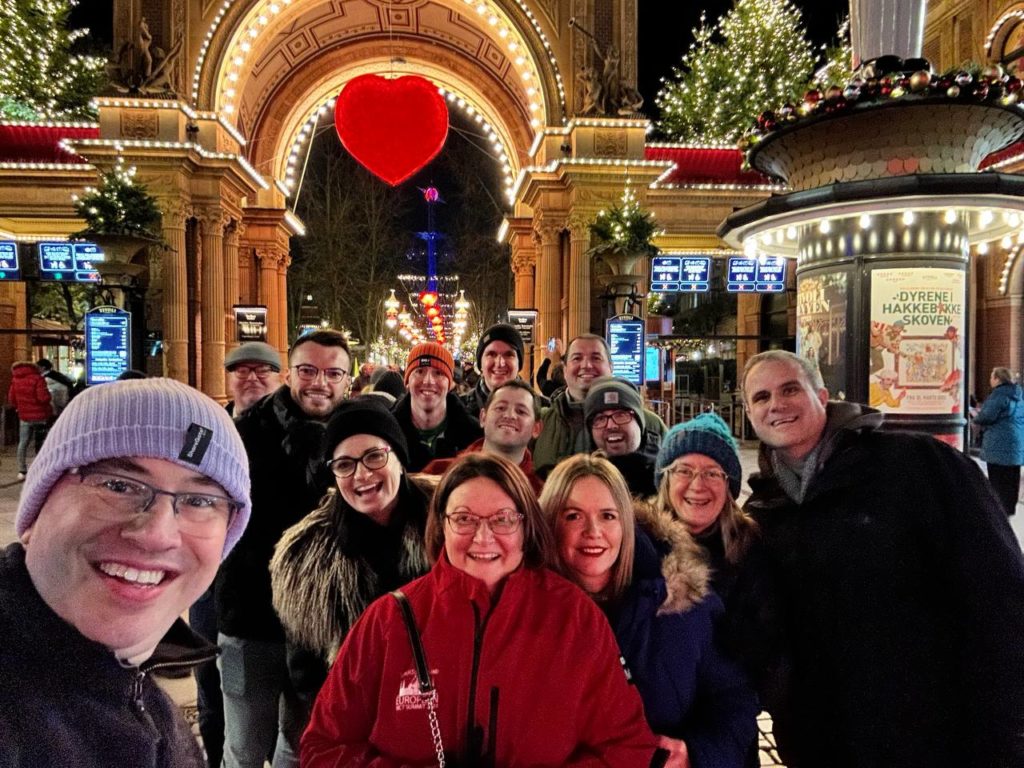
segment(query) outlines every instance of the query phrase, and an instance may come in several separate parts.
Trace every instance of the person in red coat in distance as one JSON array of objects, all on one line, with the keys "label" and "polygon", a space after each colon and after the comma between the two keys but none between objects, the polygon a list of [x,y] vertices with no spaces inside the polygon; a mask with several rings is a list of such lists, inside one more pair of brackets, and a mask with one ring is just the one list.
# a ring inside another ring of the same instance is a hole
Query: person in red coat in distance
[{"label": "person in red coat in distance", "polygon": [[[435,687],[437,720],[446,765],[497,768],[561,768],[674,766],[645,723],[640,697],[625,678],[614,636],[599,609],[579,588],[547,568],[553,553],[552,537],[524,474],[508,460],[487,454],[470,454],[458,460],[445,474],[431,502],[426,535],[428,554],[436,560],[430,573],[404,586]],[[307,768],[428,766],[440,763],[429,723],[428,696],[419,692],[410,640],[395,598],[388,594],[371,605],[350,632],[319,695],[301,745],[301,762]]]}]

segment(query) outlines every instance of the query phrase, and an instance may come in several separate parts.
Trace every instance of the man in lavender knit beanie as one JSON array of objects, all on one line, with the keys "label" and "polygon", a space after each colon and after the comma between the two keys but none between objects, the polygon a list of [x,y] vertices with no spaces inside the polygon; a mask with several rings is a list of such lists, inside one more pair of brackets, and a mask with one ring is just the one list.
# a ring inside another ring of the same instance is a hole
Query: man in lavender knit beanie
[{"label": "man in lavender knit beanie", "polygon": [[0,638],[0,765],[200,766],[205,764],[190,730],[169,698],[147,678],[151,669],[187,668],[216,657],[217,649],[193,634],[178,616],[211,584],[221,561],[243,534],[250,512],[248,458],[232,420],[221,406],[196,390],[169,378],[115,381],[90,388],[73,400],[59,417],[27,475],[15,519],[19,541],[0,551]]}]

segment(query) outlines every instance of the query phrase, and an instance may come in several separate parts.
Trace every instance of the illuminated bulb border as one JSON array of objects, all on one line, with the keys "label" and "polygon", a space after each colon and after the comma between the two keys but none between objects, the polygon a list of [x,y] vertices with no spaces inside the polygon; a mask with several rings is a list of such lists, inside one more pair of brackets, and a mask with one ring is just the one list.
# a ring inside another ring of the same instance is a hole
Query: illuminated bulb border
[{"label": "illuminated bulb border", "polygon": [[194,151],[204,159],[231,160],[238,162],[254,182],[263,189],[269,189],[270,185],[243,156],[234,153],[212,152],[197,144],[190,142],[175,142],[146,140],[108,139],[62,139],[58,145],[67,151],[74,152],[74,145],[102,147],[111,147],[120,152],[127,148],[162,149],[182,149]]},{"label": "illuminated bulb border", "polygon": [[[525,38],[518,34],[518,29],[505,21],[504,12],[491,0],[464,0],[467,6],[471,6],[477,15],[486,17],[486,24],[480,28],[494,27],[498,37],[508,50],[511,60],[525,82],[541,83],[541,78],[533,63]],[[284,7],[291,4],[292,0],[264,0],[248,10],[247,20],[239,26],[240,34],[231,45],[223,61],[232,63],[223,79],[233,84],[240,78],[235,68],[241,68],[256,39],[261,35],[261,29],[269,26],[269,17],[276,16]],[[514,0],[527,18],[545,50],[555,78],[562,115],[562,123],[566,122],[565,88],[553,50],[538,21],[522,0]],[[199,53],[193,75],[191,96],[193,105],[197,103],[201,79],[201,71],[214,36],[226,14],[236,0],[224,0],[209,27]],[[225,91],[234,89],[233,85],[225,86],[222,79],[216,86],[220,90],[221,114],[232,115],[235,111],[233,96],[228,96]],[[543,104],[534,101],[529,95],[531,112],[541,111]],[[536,116],[530,121],[534,128],[540,128],[543,122]]]},{"label": "illuminated bulb border", "polygon": [[[437,91],[451,104],[458,108],[480,126],[490,142],[491,146],[502,166],[506,198],[511,206],[515,199],[511,192],[514,180],[509,151],[502,141],[500,135],[476,107],[463,97],[440,86]],[[294,177],[298,174],[303,147],[312,135],[320,118],[334,109],[336,97],[331,97],[321,105],[312,110],[295,136],[286,163],[285,182],[275,181],[281,191],[289,198],[293,195],[296,182]]]},{"label": "illuminated bulb border", "polygon": [[986,52],[991,57],[992,52],[991,47],[1000,29],[1004,26],[1006,22],[1014,18],[1024,19],[1024,9],[1014,9],[1003,14],[992,26],[984,44]]},{"label": "illuminated bulb border", "polygon": [[247,142],[235,126],[215,112],[196,110],[184,102],[168,100],[124,99],[98,97],[92,100],[91,105],[97,109],[101,106],[121,107],[126,108],[163,110],[168,109],[178,109],[190,119],[195,120],[216,120],[241,146],[245,146]]}]

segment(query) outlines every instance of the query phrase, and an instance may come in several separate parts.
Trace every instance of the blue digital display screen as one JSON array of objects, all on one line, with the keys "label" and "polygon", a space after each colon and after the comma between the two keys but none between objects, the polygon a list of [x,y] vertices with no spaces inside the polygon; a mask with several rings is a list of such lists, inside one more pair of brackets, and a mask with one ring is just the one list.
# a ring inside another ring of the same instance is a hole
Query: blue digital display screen
[{"label": "blue digital display screen", "polygon": [[611,353],[612,375],[629,381],[638,387],[643,385],[645,358],[645,329],[643,320],[632,315],[623,315],[608,319],[606,326],[606,337]]},{"label": "blue digital display screen", "polygon": [[21,280],[21,272],[18,257],[18,252],[17,243],[13,241],[0,241],[0,280],[7,281],[14,281]]},{"label": "blue digital display screen", "polygon": [[38,246],[40,271],[40,279],[46,281],[73,282],[100,282],[100,276],[94,267],[95,262],[104,261],[104,254],[95,243],[70,242],[40,242]]},{"label": "blue digital display screen", "polygon": [[131,367],[130,352],[131,326],[131,314],[115,307],[103,306],[88,311],[85,318],[86,352],[86,381],[90,385],[115,381],[119,375]]},{"label": "blue digital display screen", "polygon": [[701,292],[708,291],[710,287],[711,257],[674,255],[653,257],[651,267],[650,290],[654,292]]},{"label": "blue digital display screen", "polygon": [[766,257],[756,258],[733,257],[729,259],[728,267],[727,292],[781,292],[785,290],[786,259],[779,257]]}]

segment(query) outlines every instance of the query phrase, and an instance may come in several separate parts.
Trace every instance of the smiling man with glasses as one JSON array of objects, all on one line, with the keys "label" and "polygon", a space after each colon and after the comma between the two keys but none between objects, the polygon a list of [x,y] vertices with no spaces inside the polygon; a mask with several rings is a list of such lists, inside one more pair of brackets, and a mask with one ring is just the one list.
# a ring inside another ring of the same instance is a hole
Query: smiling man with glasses
[{"label": "smiling man with glasses", "polygon": [[643,451],[647,437],[645,412],[642,399],[637,389],[626,380],[612,377],[603,377],[594,381],[587,395],[583,405],[585,423],[596,447],[604,452],[613,465],[623,474],[631,494],[635,496],[650,496],[656,492],[654,481],[654,456],[651,451]]},{"label": "smiling man with glasses", "polygon": [[190,631],[178,616],[211,584],[220,562],[239,540],[249,518],[249,477],[244,449],[228,414],[216,403],[190,387],[169,379],[156,378],[108,383],[90,388],[69,403],[30,470],[21,494],[15,525],[20,541],[0,552],[0,766],[202,766],[206,764],[189,728],[170,699],[149,678],[154,669],[188,668],[215,657],[218,650]]},{"label": "smiling man with glasses", "polygon": [[272,604],[269,566],[274,548],[284,532],[315,508],[333,480],[325,461],[325,429],[328,419],[345,400],[350,388],[351,357],[345,337],[335,330],[321,330],[299,337],[290,350],[284,385],[252,406],[235,422],[249,457],[253,486],[253,526],[224,564],[217,581],[218,644],[224,649],[218,662],[224,703],[225,727],[224,765],[228,768],[262,768],[266,756],[274,754],[274,768],[298,766],[298,740],[306,722],[309,704],[297,692],[289,676],[284,632]]}]

